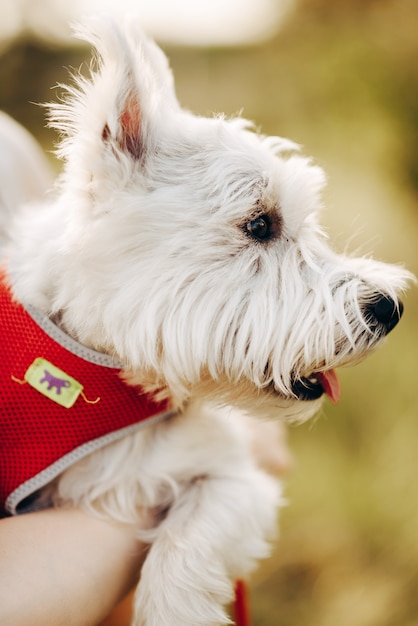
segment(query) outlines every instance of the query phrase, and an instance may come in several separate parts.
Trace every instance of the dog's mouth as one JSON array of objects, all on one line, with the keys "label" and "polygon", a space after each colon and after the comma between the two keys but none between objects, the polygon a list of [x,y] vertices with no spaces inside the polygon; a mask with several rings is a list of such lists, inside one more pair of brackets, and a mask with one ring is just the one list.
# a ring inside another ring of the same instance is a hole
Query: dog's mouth
[{"label": "dog's mouth", "polygon": [[305,401],[312,401],[320,398],[324,393],[330,398],[333,403],[337,403],[339,401],[341,394],[340,383],[336,372],[333,368],[326,371],[316,372],[308,377],[303,377],[296,379],[292,382],[292,392],[298,400]]}]

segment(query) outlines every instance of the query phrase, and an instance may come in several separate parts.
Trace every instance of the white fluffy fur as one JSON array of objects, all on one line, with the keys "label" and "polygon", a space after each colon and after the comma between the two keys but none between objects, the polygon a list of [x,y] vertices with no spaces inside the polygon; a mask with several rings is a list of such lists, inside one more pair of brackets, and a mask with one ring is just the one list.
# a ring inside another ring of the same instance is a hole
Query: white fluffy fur
[{"label": "white fluffy fur", "polygon": [[[147,535],[152,544],[143,568],[135,602],[134,626],[205,626],[229,623],[223,607],[231,599],[234,578],[248,575],[258,559],[268,554],[267,540],[274,534],[281,487],[259,468],[251,452],[250,435],[240,411],[262,417],[302,420],[316,413],[321,401],[298,401],[292,390],[293,380],[361,359],[382,340],[382,333],[372,329],[363,311],[381,293],[396,299],[410,276],[403,269],[369,260],[337,256],[328,246],[316,219],[325,175],[288,141],[260,136],[243,119],[201,118],[179,108],[171,76],[164,54],[130,22],[119,26],[105,19],[90,22],[79,34],[98,50],[97,67],[89,79],[79,79],[65,102],[52,107],[52,124],[66,135],[59,150],[66,163],[56,203],[21,212],[13,223],[9,269],[17,298],[44,310],[82,343],[115,356],[126,365],[127,379],[171,397],[179,415],[105,449],[68,470],[54,487],[54,501],[83,506],[121,520],[140,521],[145,510],[155,511],[154,522]],[[270,241],[256,241],[245,228],[249,221],[268,212],[278,231]]]}]

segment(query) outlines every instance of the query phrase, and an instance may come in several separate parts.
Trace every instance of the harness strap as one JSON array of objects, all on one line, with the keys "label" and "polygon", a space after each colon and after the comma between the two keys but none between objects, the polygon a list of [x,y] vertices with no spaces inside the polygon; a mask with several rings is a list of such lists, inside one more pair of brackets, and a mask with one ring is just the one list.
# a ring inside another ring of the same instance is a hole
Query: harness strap
[{"label": "harness strap", "polygon": [[249,596],[248,589],[246,583],[242,580],[237,580],[235,587],[235,597],[234,606],[235,620],[236,626],[251,626],[251,621],[249,601]]}]

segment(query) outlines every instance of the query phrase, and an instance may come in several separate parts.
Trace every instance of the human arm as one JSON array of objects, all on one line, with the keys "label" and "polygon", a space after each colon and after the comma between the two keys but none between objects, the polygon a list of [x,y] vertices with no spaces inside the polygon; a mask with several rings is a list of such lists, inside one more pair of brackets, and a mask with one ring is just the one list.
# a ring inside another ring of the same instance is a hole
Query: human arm
[{"label": "human arm", "polygon": [[134,527],[100,520],[76,509],[50,509],[43,511],[0,520],[0,622],[2,626],[44,626],[50,624],[56,626],[92,626],[98,624],[136,583],[146,548],[136,540]]}]

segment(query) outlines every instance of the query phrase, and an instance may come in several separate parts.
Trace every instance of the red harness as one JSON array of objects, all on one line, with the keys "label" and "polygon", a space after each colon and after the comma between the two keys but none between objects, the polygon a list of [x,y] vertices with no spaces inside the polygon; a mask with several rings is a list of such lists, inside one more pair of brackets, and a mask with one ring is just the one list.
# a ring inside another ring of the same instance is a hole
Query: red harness
[{"label": "red harness", "polygon": [[[0,511],[15,514],[20,503],[53,479],[66,468],[87,454],[143,426],[144,420],[165,418],[169,413],[168,402],[157,403],[152,398],[125,384],[119,375],[121,367],[108,357],[77,344],[45,317],[49,330],[45,331],[19,303],[14,300],[4,275],[0,275],[0,456]],[[59,403],[74,382],[81,388],[72,406],[68,409]],[[32,386],[30,372],[39,363],[38,389]],[[54,338],[49,335],[52,327]]]}]

